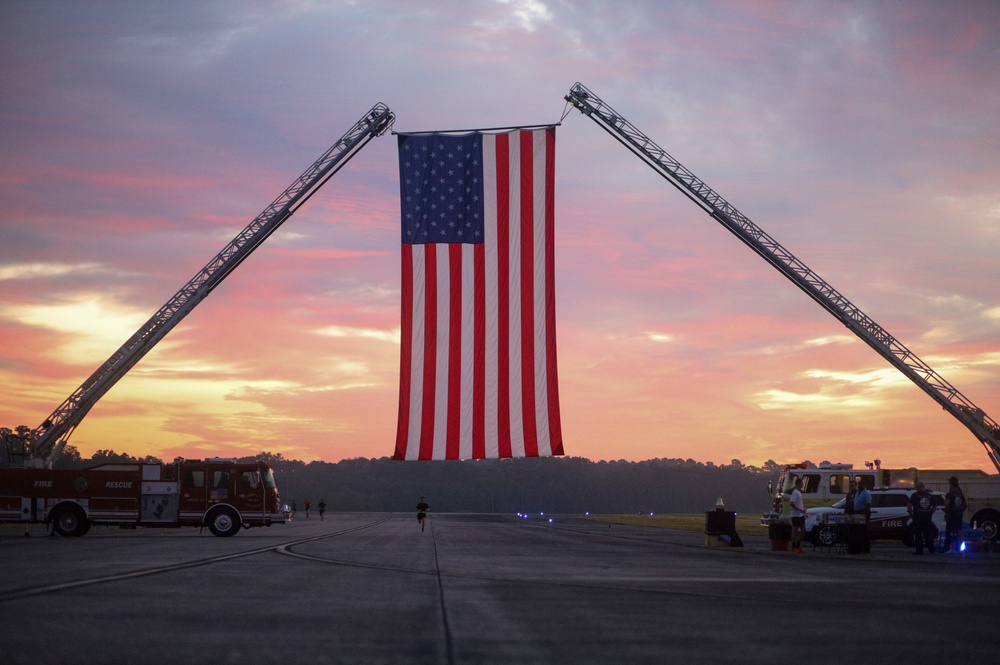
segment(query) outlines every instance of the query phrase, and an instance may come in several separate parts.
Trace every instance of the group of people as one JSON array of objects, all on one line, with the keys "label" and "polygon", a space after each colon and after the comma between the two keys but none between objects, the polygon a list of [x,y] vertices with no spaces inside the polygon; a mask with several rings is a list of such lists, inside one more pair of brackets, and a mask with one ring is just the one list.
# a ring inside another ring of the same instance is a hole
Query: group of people
[{"label": "group of people", "polygon": [[[916,555],[923,555],[925,548],[928,553],[934,554],[937,529],[932,521],[936,507],[933,494],[928,490],[923,482],[918,482],[916,490],[909,498],[908,511],[911,517]],[[944,508],[946,519],[945,539],[942,552],[948,552],[954,542],[957,547],[967,505],[957,477],[953,476],[949,479],[949,490],[945,496]],[[867,527],[871,514],[871,496],[862,479],[850,482],[844,509],[845,514],[863,515],[865,527],[861,532],[863,536],[855,546],[858,553],[866,553],[871,550]],[[801,554],[801,542],[805,535],[806,510],[802,498],[802,478],[796,478],[790,498],[791,516],[791,550]]]},{"label": "group of people", "polygon": [[[422,532],[425,528],[427,513],[430,507],[426,502],[426,498],[422,496],[416,507],[417,511],[417,518]],[[323,522],[326,508],[325,500],[321,500],[318,506],[320,518]],[[310,517],[311,501],[307,498],[304,503],[305,515],[307,519]],[[294,499],[291,503],[291,513],[294,520],[297,510],[297,504]]]},{"label": "group of people", "polygon": [[[324,521],[324,516],[326,508],[325,500],[321,500],[318,505],[319,513],[321,521]],[[307,498],[304,503],[305,515],[307,519],[310,517],[311,505],[311,501]],[[295,518],[297,511],[297,504],[294,499],[291,503],[291,510],[292,518]]]},{"label": "group of people", "polygon": [[[802,487],[802,478],[796,478],[790,500],[792,533],[791,538],[791,547],[793,552],[801,553],[801,542],[805,535],[805,526],[806,510],[804,505],[801,491]],[[862,515],[864,524],[868,524],[870,520],[871,508],[871,495],[862,479],[850,481],[848,493],[845,498],[844,513],[850,515]],[[868,538],[867,528],[859,531],[861,537],[853,544],[860,554],[870,552],[870,542]]]},{"label": "group of people", "polygon": [[[935,542],[937,538],[937,529],[933,523],[933,516],[936,509],[933,494],[927,490],[924,483],[918,481],[917,490],[910,498],[909,511],[913,522],[915,549],[914,555],[922,555],[925,549],[930,554],[935,553]],[[949,552],[953,544],[957,546],[960,541],[960,534],[963,524],[964,513],[967,507],[965,498],[957,477],[953,476],[949,479],[949,489],[944,497],[945,527],[945,538],[941,552]]]}]

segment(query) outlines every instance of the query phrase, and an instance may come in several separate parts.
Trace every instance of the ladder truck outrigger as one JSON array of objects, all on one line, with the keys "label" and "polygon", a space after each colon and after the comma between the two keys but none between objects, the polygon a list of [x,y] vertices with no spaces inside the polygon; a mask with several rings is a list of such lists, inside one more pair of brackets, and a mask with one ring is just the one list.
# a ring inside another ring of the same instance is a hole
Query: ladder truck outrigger
[{"label": "ladder truck outrigger", "polygon": [[0,469],[0,522],[49,523],[56,534],[80,537],[94,524],[116,524],[123,527],[148,526],[208,526],[214,535],[231,536],[242,528],[286,522],[272,468],[263,462],[239,463],[232,459],[179,460],[166,464],[126,463],[103,464],[75,471],[51,468],[77,426],[96,403],[175,326],[372,139],[390,130],[395,118],[387,105],[377,103],[173,296],[45,420],[27,436],[7,436],[6,447],[11,466]]},{"label": "ladder truck outrigger", "polygon": [[[567,102],[596,123],[620,142],[803,291],[920,388],[968,429],[984,447],[991,462],[1000,472],[1000,425],[910,350],[716,192],[582,84],[575,83],[565,98]],[[1000,522],[1000,506],[990,501],[972,515],[971,523],[997,539]],[[780,509],[781,499],[777,497],[775,509]]]}]

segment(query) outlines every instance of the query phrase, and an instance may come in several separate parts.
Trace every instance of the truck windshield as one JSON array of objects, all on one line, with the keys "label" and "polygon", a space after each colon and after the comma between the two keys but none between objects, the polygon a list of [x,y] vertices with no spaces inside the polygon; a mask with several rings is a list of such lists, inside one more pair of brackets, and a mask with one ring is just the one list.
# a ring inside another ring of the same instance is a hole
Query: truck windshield
[{"label": "truck windshield", "polygon": [[813,473],[797,473],[791,472],[786,475],[785,481],[782,487],[782,493],[790,494],[794,487],[795,479],[800,478],[803,480],[802,493],[807,494],[819,492],[821,475]]},{"label": "truck windshield", "polygon": [[263,473],[263,477],[264,485],[266,489],[276,489],[276,484],[272,468],[266,468]]}]

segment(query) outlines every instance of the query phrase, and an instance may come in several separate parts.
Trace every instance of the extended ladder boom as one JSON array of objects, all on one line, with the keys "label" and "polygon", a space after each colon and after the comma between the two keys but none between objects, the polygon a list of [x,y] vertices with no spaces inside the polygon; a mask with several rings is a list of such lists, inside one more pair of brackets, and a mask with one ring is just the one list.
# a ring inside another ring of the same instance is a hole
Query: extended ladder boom
[{"label": "extended ladder boom", "polygon": [[98,400],[119,380],[179,322],[366,144],[389,129],[394,121],[394,114],[383,104],[377,104],[318,159],[170,299],[32,433],[28,464],[35,466],[51,466],[75,428]]},{"label": "extended ladder boom", "polygon": [[582,113],[588,116],[687,196],[834,316],[872,348],[922,389],[970,430],[984,446],[991,461],[1000,471],[1000,426],[923,361],[718,194],[583,85],[577,82],[565,99]]}]

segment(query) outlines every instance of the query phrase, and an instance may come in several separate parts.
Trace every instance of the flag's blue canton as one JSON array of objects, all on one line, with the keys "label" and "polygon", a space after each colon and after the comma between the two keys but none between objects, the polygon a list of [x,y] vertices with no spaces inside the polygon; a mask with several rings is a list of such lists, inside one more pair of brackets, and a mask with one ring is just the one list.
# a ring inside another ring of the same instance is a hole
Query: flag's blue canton
[{"label": "flag's blue canton", "polygon": [[402,236],[402,242],[413,244],[438,243],[482,243],[484,239],[484,215],[481,138],[478,134],[454,135],[399,135]]}]

